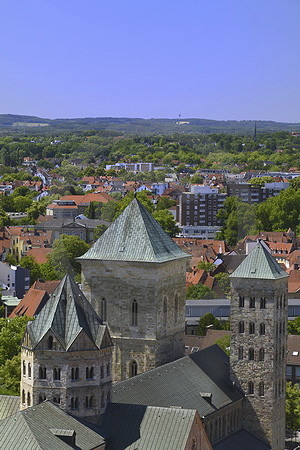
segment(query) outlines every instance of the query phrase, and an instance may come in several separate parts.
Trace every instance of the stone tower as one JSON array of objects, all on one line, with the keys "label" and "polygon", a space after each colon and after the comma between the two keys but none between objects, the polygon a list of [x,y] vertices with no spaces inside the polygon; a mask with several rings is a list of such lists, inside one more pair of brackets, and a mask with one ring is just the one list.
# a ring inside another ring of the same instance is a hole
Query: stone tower
[{"label": "stone tower", "polygon": [[35,405],[46,399],[58,404],[64,410],[75,416],[95,422],[104,411],[107,403],[110,399],[110,394],[112,379],[111,375],[112,343],[108,328],[98,316],[71,277],[66,276],[59,285],[34,321],[28,323],[21,347],[21,409]]},{"label": "stone tower", "polygon": [[271,255],[269,250],[263,242],[259,242],[231,276],[232,289],[231,308],[231,373],[232,381],[236,382],[245,393],[243,421],[243,427],[270,444],[273,450],[283,450],[285,446],[285,382],[286,360],[287,318],[287,275]]},{"label": "stone tower", "polygon": [[185,302],[185,285],[186,263],[189,256],[179,248],[162,229],[147,210],[138,200],[134,199],[129,205],[86,254],[78,258],[82,266],[82,290],[100,316],[107,322],[114,342],[113,367],[113,381],[119,381],[151,369],[184,356]]}]

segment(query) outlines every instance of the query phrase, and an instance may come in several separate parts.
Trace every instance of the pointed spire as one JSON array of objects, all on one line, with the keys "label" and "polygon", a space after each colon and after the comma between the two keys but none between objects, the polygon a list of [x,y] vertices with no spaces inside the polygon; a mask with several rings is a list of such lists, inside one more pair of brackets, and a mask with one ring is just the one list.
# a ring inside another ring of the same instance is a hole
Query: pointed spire
[{"label": "pointed spire", "polygon": [[159,263],[182,258],[187,258],[190,256],[182,251],[172,239],[165,232],[158,223],[143,205],[136,199],[136,198],[135,197],[122,213],[88,251],[76,260],[114,260],[148,262],[157,262]]},{"label": "pointed spire", "polygon": [[265,279],[276,279],[285,277],[289,276],[287,274],[272,256],[269,249],[267,249],[263,241],[259,240],[258,243],[244,260],[230,276],[230,278],[242,278]]}]

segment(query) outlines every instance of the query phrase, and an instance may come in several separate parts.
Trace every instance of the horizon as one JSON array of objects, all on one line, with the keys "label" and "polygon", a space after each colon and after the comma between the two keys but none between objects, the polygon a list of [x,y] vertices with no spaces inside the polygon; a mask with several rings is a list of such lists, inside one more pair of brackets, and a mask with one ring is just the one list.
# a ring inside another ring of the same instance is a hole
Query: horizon
[{"label": "horizon", "polygon": [[153,118],[209,118],[204,120],[233,121],[253,120],[292,123],[300,123],[300,61],[298,55],[300,3],[289,0],[283,4],[280,0],[252,1],[224,0],[204,1],[191,0],[187,3],[177,0],[153,1],[149,4],[134,0],[119,0],[99,2],[93,0],[68,2],[28,0],[20,2],[17,7],[7,2],[1,5],[2,21],[1,33],[4,44],[0,51],[2,65],[0,106],[10,114],[29,115],[27,111],[35,111],[35,117],[50,118],[112,117]]}]

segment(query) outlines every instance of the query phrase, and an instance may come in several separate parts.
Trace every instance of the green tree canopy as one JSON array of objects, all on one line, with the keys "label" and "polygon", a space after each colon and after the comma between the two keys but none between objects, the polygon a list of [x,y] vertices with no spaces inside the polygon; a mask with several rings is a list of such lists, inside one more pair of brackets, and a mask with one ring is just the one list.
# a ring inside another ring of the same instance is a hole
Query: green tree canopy
[{"label": "green tree canopy", "polygon": [[212,313],[207,313],[202,316],[199,321],[198,332],[199,335],[205,336],[207,331],[207,327],[211,327],[218,330],[222,329],[221,322],[217,319],[215,317]]},{"label": "green tree canopy", "polygon": [[108,227],[106,226],[107,225],[102,224],[98,225],[95,229],[93,233],[93,240],[95,241],[105,232]]},{"label": "green tree canopy", "polygon": [[215,298],[215,294],[213,290],[209,288],[209,287],[199,283],[198,285],[189,286],[187,290],[187,298],[190,299],[211,299]]},{"label": "green tree canopy", "polygon": [[168,209],[163,209],[165,210],[157,210],[153,212],[153,216],[164,230],[169,236],[174,237],[179,233],[179,229],[172,214]]},{"label": "green tree canopy", "polygon": [[293,385],[290,381],[286,385],[286,427],[293,431],[298,431],[300,428],[300,389],[299,385],[295,384]]},{"label": "green tree canopy", "polygon": [[81,267],[79,263],[75,259],[85,253],[89,249],[89,245],[83,240],[78,237],[79,236],[65,235],[64,234],[59,236],[59,238],[54,241],[53,246],[53,250],[48,256],[49,262],[61,277],[67,272],[74,273],[80,273]]},{"label": "green tree canopy", "polygon": [[158,200],[156,207],[156,211],[160,210],[164,210],[176,205],[176,201],[174,199],[167,197],[165,197],[161,196]]}]

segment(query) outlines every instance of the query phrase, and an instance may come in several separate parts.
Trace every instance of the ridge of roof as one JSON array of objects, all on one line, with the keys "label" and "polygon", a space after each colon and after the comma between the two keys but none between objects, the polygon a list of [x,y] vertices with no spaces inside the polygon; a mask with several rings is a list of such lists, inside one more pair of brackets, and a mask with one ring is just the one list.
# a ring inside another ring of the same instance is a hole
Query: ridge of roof
[{"label": "ridge of roof", "polygon": [[287,274],[277,262],[265,245],[260,239],[258,243],[230,276],[230,278],[241,278],[264,279],[277,279],[289,276]]},{"label": "ridge of roof", "polygon": [[145,262],[155,262],[160,263],[182,258],[187,258],[190,256],[182,251],[177,245],[163,229],[143,205],[135,198],[124,210],[120,215],[86,253],[77,259],[80,260],[111,260]]},{"label": "ridge of roof", "polygon": [[48,331],[52,332],[65,350],[68,350],[78,335],[83,331],[87,334],[96,347],[100,348],[106,329],[107,328],[70,275],[66,275],[50,297],[46,304],[33,322],[28,323],[27,328],[33,348],[38,344]]}]

